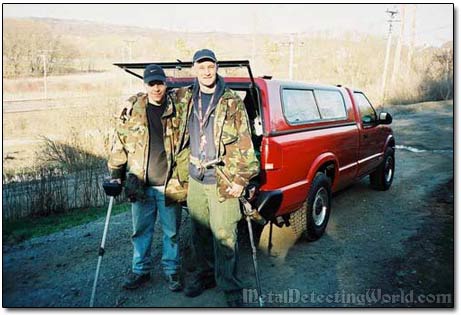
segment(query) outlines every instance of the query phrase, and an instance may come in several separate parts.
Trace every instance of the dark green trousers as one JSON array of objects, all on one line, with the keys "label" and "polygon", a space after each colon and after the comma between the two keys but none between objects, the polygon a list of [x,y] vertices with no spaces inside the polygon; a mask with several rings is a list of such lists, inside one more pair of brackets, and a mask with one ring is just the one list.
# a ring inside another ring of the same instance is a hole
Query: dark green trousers
[{"label": "dark green trousers", "polygon": [[189,178],[189,184],[187,202],[192,224],[192,247],[194,251],[196,270],[196,277],[206,277],[214,275],[219,288],[226,292],[241,289],[242,285],[237,276],[238,250],[237,235],[237,224],[241,218],[240,206],[238,198],[227,199],[223,202],[218,202],[218,198],[216,184],[209,185],[200,183],[192,178]]}]

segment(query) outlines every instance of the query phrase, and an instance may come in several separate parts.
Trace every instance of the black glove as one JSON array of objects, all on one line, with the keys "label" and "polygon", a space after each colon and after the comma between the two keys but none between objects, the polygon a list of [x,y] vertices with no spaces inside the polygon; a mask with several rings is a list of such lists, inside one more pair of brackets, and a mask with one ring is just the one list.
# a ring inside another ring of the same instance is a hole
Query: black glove
[{"label": "black glove", "polygon": [[257,183],[251,182],[245,187],[244,192],[244,198],[251,202],[255,200],[259,192],[259,187]]},{"label": "black glove", "polygon": [[106,195],[114,197],[119,196],[122,191],[122,186],[121,181],[111,180],[110,178],[108,179],[106,178],[103,182],[103,187],[106,194]]},{"label": "black glove", "polygon": [[136,175],[129,173],[126,180],[125,185],[125,193],[130,202],[140,201],[144,199],[145,195],[144,194],[144,185],[143,183]]}]

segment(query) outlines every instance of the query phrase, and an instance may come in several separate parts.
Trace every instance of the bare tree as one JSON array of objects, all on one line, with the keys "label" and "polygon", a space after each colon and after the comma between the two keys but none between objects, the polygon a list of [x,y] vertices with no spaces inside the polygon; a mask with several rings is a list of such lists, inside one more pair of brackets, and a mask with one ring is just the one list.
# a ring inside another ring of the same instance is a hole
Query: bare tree
[{"label": "bare tree", "polygon": [[78,56],[79,53],[76,47],[59,36],[54,34],[48,26],[44,23],[29,20],[13,19],[4,19],[3,52],[4,67],[3,76],[9,77],[13,77],[29,75],[38,75],[43,73],[43,64],[41,55],[46,50],[47,58],[47,73],[63,72],[67,69],[71,67],[71,61]]}]

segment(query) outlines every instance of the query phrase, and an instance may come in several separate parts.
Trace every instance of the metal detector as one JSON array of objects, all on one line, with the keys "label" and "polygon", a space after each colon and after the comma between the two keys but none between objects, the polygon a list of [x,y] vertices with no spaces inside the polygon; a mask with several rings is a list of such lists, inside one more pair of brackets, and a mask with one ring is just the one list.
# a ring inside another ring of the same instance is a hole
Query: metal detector
[{"label": "metal detector", "polygon": [[119,182],[115,182],[106,181],[102,184],[106,194],[110,196],[109,204],[108,209],[106,216],[104,229],[101,243],[100,247],[98,251],[98,260],[92,291],[89,307],[93,307],[95,297],[98,278],[103,256],[105,252],[105,243],[108,231],[109,223],[113,204],[114,198],[120,194],[122,190],[122,186]]}]

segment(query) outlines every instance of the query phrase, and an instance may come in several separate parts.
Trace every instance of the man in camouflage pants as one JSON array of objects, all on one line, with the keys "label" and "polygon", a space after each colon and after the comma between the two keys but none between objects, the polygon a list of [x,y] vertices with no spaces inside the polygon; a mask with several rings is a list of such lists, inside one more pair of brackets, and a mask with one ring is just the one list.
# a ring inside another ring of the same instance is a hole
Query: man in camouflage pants
[{"label": "man in camouflage pants", "polygon": [[[186,296],[193,297],[201,294],[204,290],[218,285],[224,292],[229,306],[237,307],[242,305],[242,285],[237,276],[237,224],[241,218],[240,206],[238,198],[251,178],[258,174],[259,166],[252,143],[247,114],[242,100],[236,93],[228,88],[223,80],[217,73],[218,67],[215,54],[207,48],[196,52],[193,58],[193,70],[197,77],[192,87],[179,89],[176,93],[178,112],[188,114],[181,119],[187,122],[187,131],[183,143],[190,143],[189,185],[187,201],[192,223],[192,243],[195,254],[196,270],[184,290]],[[217,175],[214,167],[205,168],[204,164],[218,158],[223,163],[219,166],[232,182],[231,188]]]},{"label": "man in camouflage pants", "polygon": [[180,291],[182,287],[180,275],[179,230],[181,216],[181,207],[176,201],[185,198],[185,191],[181,194],[177,188],[183,187],[178,183],[177,176],[171,176],[177,173],[173,168],[172,157],[175,152],[178,135],[173,125],[177,125],[173,101],[166,91],[166,77],[162,68],[156,65],[149,65],[144,72],[144,82],[147,93],[139,93],[129,99],[118,120],[113,145],[108,164],[111,173],[112,181],[125,182],[125,193],[132,202],[133,233],[132,240],[134,250],[133,254],[132,271],[122,286],[126,289],[136,289],[150,280],[150,273],[154,266],[151,251],[155,222],[158,214],[163,234],[163,247],[161,264],[168,284],[168,288],[172,291]]}]

